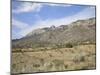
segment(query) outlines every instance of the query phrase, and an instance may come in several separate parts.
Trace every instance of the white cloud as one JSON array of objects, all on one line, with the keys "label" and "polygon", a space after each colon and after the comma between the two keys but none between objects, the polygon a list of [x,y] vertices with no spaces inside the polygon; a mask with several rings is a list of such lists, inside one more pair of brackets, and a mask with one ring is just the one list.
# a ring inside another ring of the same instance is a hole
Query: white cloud
[{"label": "white cloud", "polygon": [[96,14],[95,7],[93,6],[88,6],[88,7],[77,14],[73,16],[76,17],[78,19],[84,19],[88,18],[95,17],[95,12]]},{"label": "white cloud", "polygon": [[[12,19],[12,39],[19,38],[23,37],[23,33],[22,35],[21,32],[27,29],[28,27],[29,29],[29,25],[26,23],[21,21],[15,20],[17,19]],[[17,32],[16,30],[17,28]]]},{"label": "white cloud", "polygon": [[12,26],[17,28],[22,29],[27,28],[29,25],[23,22],[13,19],[12,20]]},{"label": "white cloud", "polygon": [[21,5],[17,6],[17,8],[12,10],[13,13],[20,13],[31,12],[31,11],[35,12],[39,12],[42,6],[42,5],[38,3],[28,2],[22,2]]},{"label": "white cloud", "polygon": [[73,5],[69,4],[62,4],[50,3],[52,4],[48,3],[48,5],[46,2],[47,5],[52,6],[56,6],[67,7],[71,7]]}]

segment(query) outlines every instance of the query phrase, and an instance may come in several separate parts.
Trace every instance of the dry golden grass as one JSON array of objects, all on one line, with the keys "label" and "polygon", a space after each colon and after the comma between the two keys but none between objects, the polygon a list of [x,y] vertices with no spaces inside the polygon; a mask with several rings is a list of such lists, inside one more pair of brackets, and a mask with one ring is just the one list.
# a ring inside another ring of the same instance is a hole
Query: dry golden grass
[{"label": "dry golden grass", "polygon": [[59,48],[57,49],[45,48],[41,50],[41,49],[36,51],[36,49],[33,53],[32,51],[28,52],[13,52],[12,55],[12,73],[23,73],[38,72],[56,71],[60,71],[75,70],[93,69],[97,68],[96,67],[95,58],[96,56],[95,45],[78,45],[80,46],[75,46],[72,48]]}]

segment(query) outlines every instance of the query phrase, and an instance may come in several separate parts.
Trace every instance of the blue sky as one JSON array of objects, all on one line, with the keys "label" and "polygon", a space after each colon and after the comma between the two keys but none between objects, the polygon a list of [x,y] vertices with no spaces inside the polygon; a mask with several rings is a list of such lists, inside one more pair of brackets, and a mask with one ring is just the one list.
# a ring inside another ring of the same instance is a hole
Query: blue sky
[{"label": "blue sky", "polygon": [[93,17],[95,17],[95,6],[78,5],[65,4],[61,4],[45,3],[41,3],[27,2],[23,2],[13,1],[12,4],[12,39],[17,39],[22,37],[25,36],[25,35],[33,30],[37,29],[38,28],[49,27],[53,25],[57,26],[62,25],[70,24],[71,22],[81,19],[85,19]]}]

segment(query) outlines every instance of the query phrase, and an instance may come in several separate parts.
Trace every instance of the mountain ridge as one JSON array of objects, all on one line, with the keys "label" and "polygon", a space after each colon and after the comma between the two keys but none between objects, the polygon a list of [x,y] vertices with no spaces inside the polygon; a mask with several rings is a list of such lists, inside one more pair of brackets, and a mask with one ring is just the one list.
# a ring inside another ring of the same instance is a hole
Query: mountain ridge
[{"label": "mountain ridge", "polygon": [[43,46],[51,46],[59,44],[74,43],[72,44],[76,43],[87,42],[87,41],[91,42],[95,42],[95,35],[96,37],[95,32],[95,28],[96,24],[94,16],[93,18],[86,19],[84,20],[78,20],[74,22],[70,23],[72,24],[65,25],[61,25],[57,27],[56,27],[53,25],[50,27],[41,28],[34,30],[26,35],[26,36],[22,38],[17,40],[13,40],[12,45],[13,43],[13,47],[17,46],[18,47],[24,47],[22,46],[31,47],[36,46],[36,47],[40,46],[38,47]]}]

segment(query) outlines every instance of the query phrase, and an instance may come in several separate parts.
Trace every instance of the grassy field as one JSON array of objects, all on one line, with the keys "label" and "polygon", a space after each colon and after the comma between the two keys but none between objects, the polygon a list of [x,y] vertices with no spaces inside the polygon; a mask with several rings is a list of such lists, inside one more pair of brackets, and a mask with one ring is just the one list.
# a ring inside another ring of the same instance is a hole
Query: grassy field
[{"label": "grassy field", "polygon": [[16,49],[20,51],[16,52],[12,52],[12,63],[11,67],[12,73],[25,73],[40,72],[61,71],[76,70],[83,70],[94,69],[96,68],[96,64],[95,59],[96,61],[95,45],[91,44],[87,45],[81,45],[75,46],[71,48],[39,48],[31,49],[31,48],[27,50],[28,49],[21,49],[23,50],[18,49]]}]

